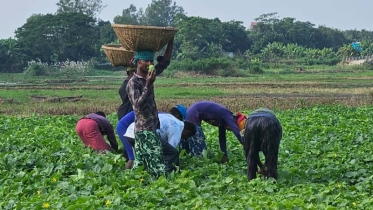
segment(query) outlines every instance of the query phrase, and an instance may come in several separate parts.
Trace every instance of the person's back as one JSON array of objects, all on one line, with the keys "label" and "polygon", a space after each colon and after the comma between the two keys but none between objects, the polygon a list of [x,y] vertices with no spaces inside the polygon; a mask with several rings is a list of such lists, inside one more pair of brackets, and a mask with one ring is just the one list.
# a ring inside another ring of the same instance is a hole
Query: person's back
[{"label": "person's back", "polygon": [[[246,121],[244,133],[244,147],[245,155],[247,162],[247,177],[249,181],[256,178],[257,166],[259,166],[261,173],[269,177],[277,179],[277,170],[278,154],[279,146],[282,136],[282,127],[280,122],[273,111],[269,109],[265,108],[259,108],[261,109],[254,110],[248,117]],[[259,151],[262,151],[265,157],[265,164],[262,164],[260,160],[256,157],[259,157]]]},{"label": "person's back", "polygon": [[229,109],[222,105],[215,102],[209,101],[200,101],[191,105],[187,110],[186,117],[186,121],[194,123],[197,127],[197,131],[196,135],[188,139],[187,141],[182,143],[182,148],[191,153],[192,155],[201,156],[203,151],[207,148],[203,131],[201,125],[202,120],[214,126],[218,127],[219,139],[219,143],[221,150],[224,154],[222,158],[221,162],[227,162],[228,160],[227,156],[226,137],[226,131],[227,129],[233,132],[239,142],[242,144],[242,139],[240,133],[240,127],[243,123],[241,118],[242,114],[237,112],[236,117]]},{"label": "person's back", "polygon": [[255,110],[249,114],[248,118],[253,117],[258,117],[258,116],[271,118],[272,119],[276,121],[277,119],[277,118],[274,112],[271,110],[267,108],[262,108]]},{"label": "person's back", "polygon": [[188,107],[186,115],[186,121],[188,121],[194,123],[199,126],[201,126],[201,122],[202,120],[207,121],[215,120],[217,124],[218,123],[222,123],[220,122],[223,116],[232,115],[234,114],[225,107],[220,104],[214,102],[208,101],[200,101],[193,104],[189,107]]},{"label": "person's back", "polygon": [[[157,113],[160,121],[160,127],[157,131],[158,136],[162,143],[162,148],[163,156],[165,160],[166,164],[166,172],[170,173],[175,170],[180,163],[179,158],[179,151],[175,148],[180,144],[181,139],[185,139],[192,136],[196,134],[196,126],[192,123],[184,121],[181,121],[171,114],[165,113]],[[125,137],[130,138],[134,138],[134,122],[128,128],[124,135]],[[128,153],[132,156],[135,154],[131,150],[127,149]]]},{"label": "person's back", "polygon": [[172,115],[167,113],[159,113],[158,115],[160,123],[160,129],[157,130],[157,132],[163,142],[167,142],[172,146],[176,148],[180,141],[184,127],[184,123]]},{"label": "person's back", "polygon": [[[113,128],[110,122],[106,117],[106,115],[102,112],[95,112],[97,113],[92,113],[81,118],[78,122],[76,126],[76,132],[85,145],[99,151],[112,150],[110,149],[118,150],[118,144],[117,144]],[[108,145],[102,135],[107,135],[109,141],[111,146]]]}]

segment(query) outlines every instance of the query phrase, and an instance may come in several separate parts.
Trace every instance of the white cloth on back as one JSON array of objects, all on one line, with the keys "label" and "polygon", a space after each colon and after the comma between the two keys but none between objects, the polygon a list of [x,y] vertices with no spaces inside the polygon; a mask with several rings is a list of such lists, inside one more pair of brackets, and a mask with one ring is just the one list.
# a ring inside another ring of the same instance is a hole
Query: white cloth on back
[{"label": "white cloth on back", "polygon": [[[175,148],[179,145],[181,138],[182,132],[184,128],[184,123],[172,115],[167,113],[159,113],[158,115],[160,123],[160,129],[157,129],[157,133],[161,139],[162,142],[167,142],[172,146]],[[125,137],[134,138],[134,123],[135,122],[131,123],[126,132],[124,135]]]}]

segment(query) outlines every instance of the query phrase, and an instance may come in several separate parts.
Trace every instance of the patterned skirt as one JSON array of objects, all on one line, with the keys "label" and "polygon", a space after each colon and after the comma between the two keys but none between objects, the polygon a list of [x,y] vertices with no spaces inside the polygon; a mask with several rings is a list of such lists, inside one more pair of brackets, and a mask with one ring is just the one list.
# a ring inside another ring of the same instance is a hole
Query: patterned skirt
[{"label": "patterned skirt", "polygon": [[202,157],[203,150],[205,150],[208,148],[207,147],[204,134],[201,126],[196,126],[196,134],[193,136],[188,138],[188,139],[180,141],[180,147],[181,151],[182,149],[186,150],[186,153],[191,155],[193,156]]},{"label": "patterned skirt", "polygon": [[136,169],[139,165],[143,165],[145,170],[151,175],[157,178],[165,174],[165,161],[163,157],[162,146],[161,142],[156,132],[148,131],[141,131],[135,133],[135,143],[136,141],[135,151],[136,157],[134,163],[133,169]]}]

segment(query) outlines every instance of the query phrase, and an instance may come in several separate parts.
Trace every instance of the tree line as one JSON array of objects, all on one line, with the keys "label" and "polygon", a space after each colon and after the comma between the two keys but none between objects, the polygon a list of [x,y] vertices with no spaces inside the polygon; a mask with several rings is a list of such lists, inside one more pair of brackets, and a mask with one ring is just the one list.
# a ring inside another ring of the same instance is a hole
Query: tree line
[{"label": "tree line", "polygon": [[[104,7],[101,0],[60,0],[57,4],[58,8],[54,14],[35,14],[28,18],[24,24],[16,29],[14,38],[0,39],[0,72],[8,71],[19,72],[25,67],[28,61],[37,59],[43,62],[84,61],[91,61],[97,63],[103,63],[108,62],[101,49],[102,44],[119,43],[112,28],[110,23],[161,26],[172,26],[179,29],[175,39],[174,59],[179,61],[196,62],[205,59],[212,63],[211,58],[226,58],[233,54],[235,58],[266,62],[293,61],[310,65],[319,63],[333,65],[345,57],[371,55],[373,54],[373,32],[366,30],[341,30],[325,26],[318,26],[308,21],[303,22],[290,17],[279,18],[276,13],[264,14],[255,19],[255,25],[251,28],[245,28],[242,21],[231,21],[223,22],[216,18],[212,19],[190,16],[186,14],[183,8],[171,0],[154,0],[144,9],[131,5],[113,18],[112,22],[97,18]],[[354,48],[350,43],[360,41],[361,50]],[[191,66],[190,69],[197,69],[207,65]]]}]

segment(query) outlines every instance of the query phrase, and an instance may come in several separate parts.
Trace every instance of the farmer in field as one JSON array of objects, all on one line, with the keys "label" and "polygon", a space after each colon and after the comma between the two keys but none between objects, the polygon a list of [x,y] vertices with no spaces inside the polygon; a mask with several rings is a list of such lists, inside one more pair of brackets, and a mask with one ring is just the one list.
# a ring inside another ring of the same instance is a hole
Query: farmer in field
[{"label": "farmer in field", "polygon": [[128,97],[126,90],[126,87],[130,78],[134,75],[135,71],[136,70],[132,67],[127,67],[126,69],[127,77],[123,82],[119,90],[120,91],[118,91],[122,101],[122,104],[119,106],[117,111],[118,119],[119,120],[123,117],[128,113],[132,111],[133,111],[132,105],[129,100]]},{"label": "farmer in field", "polygon": [[[193,123],[181,121],[172,115],[167,113],[157,113],[160,121],[160,129],[157,129],[157,133],[162,142],[162,146],[163,156],[166,162],[166,172],[169,173],[177,169],[175,166],[180,166],[179,156],[179,152],[176,148],[179,144],[182,139],[186,139],[194,135],[196,131],[196,127]],[[134,132],[133,123],[127,128],[125,135],[127,142],[135,142],[133,138]],[[134,144],[131,144],[131,148],[127,149],[128,156],[135,158],[133,151]],[[131,168],[130,165],[133,159],[129,158],[130,159],[127,163],[126,167]]]},{"label": "farmer in field", "polygon": [[[133,163],[134,159],[134,154],[133,150],[134,144],[134,138],[132,139],[127,139],[124,135],[126,132],[131,123],[133,123],[135,118],[134,111],[131,111],[123,117],[121,119],[118,123],[116,127],[117,134],[118,134],[122,143],[124,148],[123,151],[123,156],[126,160],[127,164],[126,165],[126,169],[128,169],[132,168]],[[171,108],[170,113],[172,115],[181,121],[185,120],[186,110],[185,106],[178,104]]]},{"label": "farmer in field", "polygon": [[144,167],[153,177],[158,177],[165,173],[165,162],[162,153],[162,144],[156,132],[159,127],[158,111],[155,103],[154,86],[153,84],[156,78],[156,72],[162,71],[166,68],[172,53],[173,38],[168,44],[165,54],[160,61],[160,65],[153,71],[149,71],[149,66],[153,64],[154,56],[154,52],[150,50],[144,50],[136,51],[133,63],[137,69],[136,73],[130,80],[126,88],[127,94],[135,112],[135,135],[136,145],[135,149],[136,157],[133,168],[135,168],[140,164],[144,165]]},{"label": "farmer in field", "polygon": [[[99,112],[89,114],[85,116],[79,120],[76,126],[76,131],[79,137],[86,146],[91,148],[97,151],[109,151],[113,150],[118,151],[118,146],[114,132],[113,127],[103,112],[99,111]],[[110,145],[104,139],[103,135],[107,135]]]},{"label": "farmer in field", "polygon": [[[118,117],[118,121],[122,119],[126,114],[134,110],[128,98],[127,94],[126,89],[128,82],[132,77],[135,74],[136,70],[133,66],[129,66],[131,67],[127,67],[126,71],[127,73],[127,77],[123,82],[118,92],[122,101],[122,103],[118,108],[117,113]],[[173,38],[168,44],[167,48],[163,56],[158,56],[157,59],[157,63],[155,66],[156,71],[156,75],[160,74],[167,68],[170,63],[171,55],[172,57],[173,42]]]},{"label": "farmer in field", "polygon": [[203,150],[207,149],[205,138],[201,125],[202,121],[204,121],[214,126],[218,127],[219,131],[219,142],[221,151],[224,153],[220,163],[224,163],[228,161],[227,151],[226,144],[226,130],[229,130],[233,132],[239,142],[242,144],[242,138],[241,140],[240,130],[244,129],[244,126],[246,118],[243,114],[239,113],[238,112],[235,116],[232,112],[222,105],[214,102],[208,101],[200,101],[193,104],[187,109],[186,120],[195,124],[197,128],[196,135],[187,139],[186,141],[182,141],[181,145],[181,149],[185,149],[187,153],[189,153],[194,156],[201,156],[203,151]]},{"label": "farmer in field", "polygon": [[[266,108],[262,108],[252,112],[248,117],[246,121],[243,140],[244,140],[244,147],[245,155],[247,163],[247,177],[249,181],[256,178],[256,174],[259,166],[259,173],[261,173],[268,177],[273,177],[271,178],[277,179],[277,171],[278,153],[280,141],[282,137],[282,127],[280,122],[277,118],[274,112]],[[259,151],[262,151],[265,157],[265,164],[262,164],[259,157]]]}]

